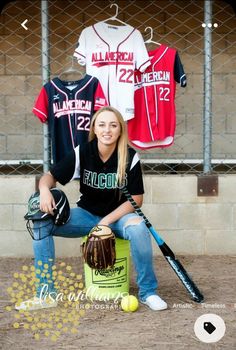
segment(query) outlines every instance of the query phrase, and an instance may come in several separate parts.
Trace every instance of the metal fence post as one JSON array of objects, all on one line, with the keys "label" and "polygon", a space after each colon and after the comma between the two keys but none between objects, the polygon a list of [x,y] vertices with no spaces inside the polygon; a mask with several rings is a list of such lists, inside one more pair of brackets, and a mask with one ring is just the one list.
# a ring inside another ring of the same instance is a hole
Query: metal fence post
[{"label": "metal fence post", "polygon": [[[41,0],[41,10],[42,32],[42,78],[43,84],[47,83],[49,81],[50,75],[50,64],[49,41],[49,35],[48,12],[48,0]],[[49,135],[48,124],[44,123],[43,126],[43,169],[45,173],[49,170],[50,158],[50,152]]]},{"label": "metal fence post", "polygon": [[212,152],[211,148],[212,142],[212,66],[211,62],[212,58],[212,31],[211,26],[208,26],[208,24],[212,24],[212,0],[205,0],[204,7],[204,21],[205,25],[204,32],[204,92],[203,127],[203,170],[204,174],[211,172],[211,160]]}]

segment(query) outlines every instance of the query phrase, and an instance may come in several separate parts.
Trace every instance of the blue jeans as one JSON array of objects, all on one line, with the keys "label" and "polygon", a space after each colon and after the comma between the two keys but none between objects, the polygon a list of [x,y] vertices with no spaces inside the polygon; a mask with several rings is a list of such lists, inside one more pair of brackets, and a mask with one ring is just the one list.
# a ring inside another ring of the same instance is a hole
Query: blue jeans
[{"label": "blue jeans", "polygon": [[[46,284],[49,286],[49,291],[54,291],[53,284],[52,268],[55,258],[55,249],[53,236],[57,236],[71,238],[81,237],[86,236],[92,227],[99,223],[101,217],[94,215],[79,207],[71,208],[71,215],[69,220],[65,225],[59,226],[54,225],[51,220],[34,222],[34,235],[35,239],[42,238],[42,239],[33,241],[33,246],[35,258],[35,263],[37,282],[37,295],[39,296],[43,285]],[[111,229],[118,238],[122,238],[130,241],[132,259],[137,276],[136,281],[139,288],[139,299],[144,300],[151,295],[156,294],[157,284],[157,279],[153,269],[151,237],[149,231],[143,221],[137,220],[130,221],[130,219],[140,218],[135,213],[131,213],[122,217],[122,218],[110,225]],[[49,270],[42,278],[41,274],[44,266]],[[42,266],[37,264],[42,261]]]}]

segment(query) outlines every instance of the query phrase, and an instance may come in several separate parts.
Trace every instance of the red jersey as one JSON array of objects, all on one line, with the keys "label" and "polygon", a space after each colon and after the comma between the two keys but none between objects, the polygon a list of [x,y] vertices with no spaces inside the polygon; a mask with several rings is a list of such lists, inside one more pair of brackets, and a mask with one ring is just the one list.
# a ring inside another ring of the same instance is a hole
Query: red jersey
[{"label": "red jersey", "polygon": [[176,124],[175,97],[176,81],[182,86],[186,86],[186,77],[180,60],[177,51],[164,45],[162,45],[155,50],[148,52],[151,60],[151,65],[142,73],[136,70],[135,73],[135,91],[134,95],[135,113],[134,119],[128,121],[128,130],[129,138],[133,146],[143,149],[158,147],[165,147],[169,146],[173,143]]}]

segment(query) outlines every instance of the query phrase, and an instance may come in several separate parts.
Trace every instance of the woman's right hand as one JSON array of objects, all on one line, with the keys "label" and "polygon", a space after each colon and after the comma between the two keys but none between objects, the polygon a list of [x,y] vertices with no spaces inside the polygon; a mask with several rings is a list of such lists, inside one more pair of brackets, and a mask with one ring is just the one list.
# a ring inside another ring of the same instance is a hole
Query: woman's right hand
[{"label": "woman's right hand", "polygon": [[53,197],[49,188],[41,188],[40,191],[40,210],[44,212],[49,214],[54,215],[54,210],[56,207],[55,200],[54,202],[54,197]]}]

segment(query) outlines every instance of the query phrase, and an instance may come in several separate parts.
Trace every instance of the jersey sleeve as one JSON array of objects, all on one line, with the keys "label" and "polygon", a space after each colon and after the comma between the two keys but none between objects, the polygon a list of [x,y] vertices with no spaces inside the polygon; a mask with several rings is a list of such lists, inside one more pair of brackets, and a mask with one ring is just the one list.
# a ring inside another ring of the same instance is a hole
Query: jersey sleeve
[{"label": "jersey sleeve", "polygon": [[75,50],[73,56],[77,58],[78,63],[81,65],[85,65],[86,63],[86,30],[88,28],[86,28],[84,29],[83,29],[79,37],[76,49]]},{"label": "jersey sleeve", "polygon": [[179,56],[178,52],[176,52],[174,67],[174,77],[176,82],[179,83],[181,87],[185,87],[187,86],[187,82],[186,73],[185,75],[184,69]]},{"label": "jersey sleeve", "polygon": [[94,110],[96,110],[100,109],[100,108],[108,105],[108,103],[106,99],[105,95],[101,86],[100,82],[99,81],[95,92],[94,99],[95,101],[94,106]]},{"label": "jersey sleeve", "polygon": [[135,39],[135,47],[134,51],[135,55],[135,68],[139,70],[140,72],[144,72],[149,65],[151,64],[150,60],[144,41],[140,31],[136,30],[135,31],[136,36]]},{"label": "jersey sleeve", "polygon": [[50,171],[53,176],[60,184],[64,185],[73,180],[80,177],[80,159],[79,150],[80,146],[78,146],[75,148],[70,152],[61,160],[53,166],[50,170]]},{"label": "jersey sleeve", "polygon": [[32,111],[40,120],[43,123],[47,122],[48,118],[48,108],[49,104],[47,92],[45,88],[46,87],[43,87],[40,92],[37,98],[34,106]]},{"label": "jersey sleeve", "polygon": [[131,159],[129,163],[129,168],[127,172],[128,174],[127,188],[130,194],[133,195],[137,195],[142,194],[144,193],[144,189],[142,173],[140,161],[138,154],[132,149],[130,149],[130,153],[132,154]]}]

